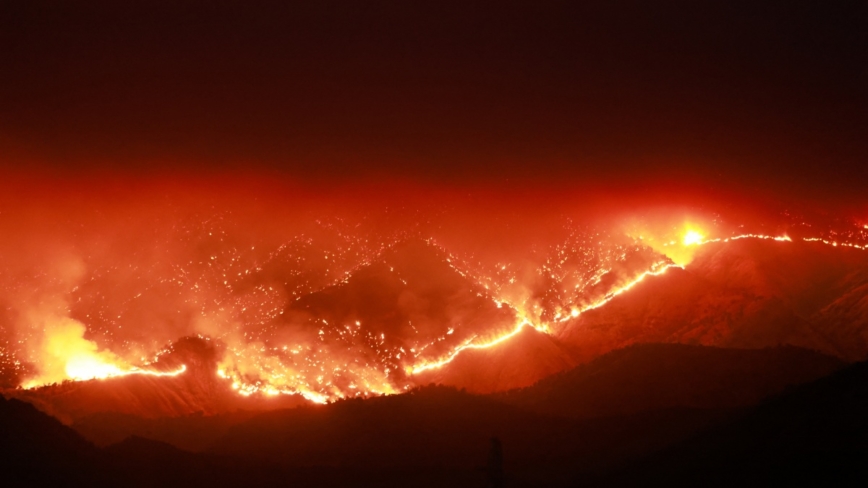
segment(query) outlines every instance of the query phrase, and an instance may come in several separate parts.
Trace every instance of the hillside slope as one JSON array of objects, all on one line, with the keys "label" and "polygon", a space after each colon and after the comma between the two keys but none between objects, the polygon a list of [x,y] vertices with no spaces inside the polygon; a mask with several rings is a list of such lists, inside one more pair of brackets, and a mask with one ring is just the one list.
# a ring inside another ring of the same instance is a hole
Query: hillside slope
[{"label": "hillside slope", "polygon": [[864,486],[868,481],[868,425],[868,363],[860,362],[830,376],[791,390],[767,402],[738,419],[724,423],[698,436],[621,469],[593,483],[585,482],[587,486],[632,486],[664,483],[668,486]]},{"label": "hillside slope", "polygon": [[27,390],[20,389],[4,390],[4,395],[26,401],[69,424],[95,414],[107,412],[127,414],[145,418],[173,417],[202,413],[210,415],[234,411],[239,409],[254,410],[284,408],[307,402],[299,396],[288,395],[273,399],[249,398],[238,395],[226,380],[218,377],[216,373],[220,349],[214,342],[196,338],[182,338],[171,345],[153,366],[160,371],[173,371],[184,365],[187,369],[178,376],[162,377],[135,375],[97,380],[68,382]]},{"label": "hillside slope", "polygon": [[530,387],[493,395],[497,400],[539,413],[579,418],[628,415],[651,410],[673,408],[735,408],[752,406],[790,386],[808,382],[827,375],[846,366],[842,360],[816,352],[792,347],[779,347],[755,350],[733,349],[675,344],[638,344],[603,355],[587,364],[542,380]]},{"label": "hillside slope", "polygon": [[602,307],[584,313],[561,329],[558,335],[562,342],[573,347],[580,361],[586,361],[612,350],[634,343],[659,342],[711,345],[723,347],[758,348],[787,344],[817,350],[853,361],[863,359],[868,353],[868,330],[861,314],[868,296],[868,252],[804,242],[782,243],[746,240],[707,244],[700,249],[693,262],[683,270],[673,268],[663,275],[649,278]]}]

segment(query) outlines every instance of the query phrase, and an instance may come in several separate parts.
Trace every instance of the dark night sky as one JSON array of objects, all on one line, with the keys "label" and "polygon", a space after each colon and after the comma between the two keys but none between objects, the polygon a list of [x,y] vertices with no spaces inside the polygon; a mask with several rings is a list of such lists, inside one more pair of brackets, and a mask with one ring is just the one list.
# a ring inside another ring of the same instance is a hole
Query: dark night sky
[{"label": "dark night sky", "polygon": [[351,181],[393,178],[460,184],[613,185],[620,181],[698,180],[709,184],[859,199],[868,183],[868,1],[594,2],[381,2],[255,2],[48,2],[28,0],[0,2],[0,157],[7,170],[29,166],[63,174],[86,172],[136,174],[182,170],[193,174],[267,170],[298,180]]}]

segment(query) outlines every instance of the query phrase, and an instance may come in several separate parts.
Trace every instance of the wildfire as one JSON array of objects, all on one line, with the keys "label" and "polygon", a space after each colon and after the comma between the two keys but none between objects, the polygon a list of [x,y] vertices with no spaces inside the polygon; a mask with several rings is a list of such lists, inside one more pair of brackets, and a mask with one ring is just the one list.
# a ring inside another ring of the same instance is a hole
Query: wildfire
[{"label": "wildfire", "polygon": [[658,253],[664,255],[673,262],[681,266],[685,266],[690,263],[701,245],[707,242],[708,226],[701,224],[695,218],[679,224],[650,226],[644,222],[630,222],[625,228],[625,232],[641,245],[649,247]]},{"label": "wildfire", "polygon": [[218,365],[217,376],[225,380],[230,387],[242,396],[262,395],[271,396],[290,394],[299,395],[314,403],[325,403],[331,400],[353,397],[392,394],[398,392],[385,371],[376,364],[347,363],[340,351],[320,350],[312,345],[287,347],[268,347],[261,343],[255,343],[242,347],[230,346]]},{"label": "wildfire", "polygon": [[702,243],[704,239],[704,236],[698,232],[693,230],[688,230],[685,235],[683,239],[683,245],[687,246],[694,245],[698,245]]},{"label": "wildfire", "polygon": [[[683,268],[700,245],[748,239],[793,242],[787,235],[742,234],[723,238],[707,238],[705,232],[692,224],[679,232],[670,232],[657,250],[666,256],[589,302],[582,299],[584,291],[593,289],[612,270],[611,261],[599,266],[594,275],[583,281],[576,280],[576,291],[561,297],[562,303],[555,310],[525,303],[526,297],[514,292],[520,288],[521,281],[511,289],[501,283],[515,284],[515,276],[508,275],[506,264],[499,268],[508,279],[491,278],[464,264],[456,264],[460,259],[447,253],[449,265],[462,276],[482,285],[478,296],[485,296],[500,307],[514,311],[515,322],[494,335],[461,335],[462,330],[451,327],[440,338],[402,344],[407,348],[388,345],[380,333],[370,337],[358,321],[334,330],[347,340],[334,346],[322,340],[323,330],[314,338],[289,342],[279,348],[265,342],[248,342],[230,345],[215,374],[226,381],[227,386],[243,396],[259,395],[270,396],[297,394],[312,402],[323,403],[337,399],[398,393],[413,384],[412,376],[440,368],[452,362],[464,351],[488,349],[503,344],[529,327],[545,334],[552,334],[555,329],[587,312],[601,307],[630,290],[650,276],[662,275],[672,268]],[[136,367],[84,337],[86,329],[82,323],[67,317],[34,315],[28,318],[40,327],[43,337],[29,345],[31,357],[40,369],[37,375],[25,381],[21,386],[28,388],[69,380],[101,379],[131,375],[176,376],[186,372],[186,365],[169,372]],[[329,347],[340,347],[360,340],[376,345],[374,354],[351,364]],[[819,238],[799,238],[803,241],[864,250],[867,246]],[[550,263],[544,271],[559,284],[568,273],[557,274]],[[641,246],[654,246],[652,237],[639,241]],[[427,348],[441,342],[451,345],[448,349]],[[624,260],[625,251],[620,250],[614,259]]]},{"label": "wildfire", "polygon": [[429,370],[439,368],[451,362],[463,351],[469,349],[486,349],[502,343],[518,334],[525,327],[530,326],[542,332],[548,333],[547,327],[535,325],[525,318],[523,318],[517,322],[516,328],[490,341],[482,343],[472,343],[473,339],[456,348],[447,356],[441,360],[430,362],[425,362],[407,368],[408,374],[417,374]]},{"label": "wildfire", "polygon": [[[462,352],[469,349],[485,349],[502,343],[518,334],[525,326],[530,326],[544,333],[550,333],[550,327],[544,324],[540,325],[533,324],[526,318],[522,316],[514,329],[490,341],[482,343],[473,343],[473,339],[464,344],[457,347],[449,354],[440,360],[420,363],[406,369],[411,375],[442,367],[451,362]],[[649,276],[658,276],[673,268],[685,268],[681,265],[661,261],[652,265],[650,269],[642,273],[632,280],[609,292],[602,298],[587,305],[570,307],[568,313],[558,313],[555,317],[555,322],[563,323],[577,318],[583,313],[601,307],[613,299],[629,290]],[[703,235],[692,229],[688,229],[685,233],[681,242],[685,246],[699,246],[710,243],[719,242],[726,242],[745,239],[771,240],[778,242],[793,242],[789,236],[775,236],[756,234],[744,234],[726,238],[705,239]],[[815,238],[803,238],[807,242],[819,242],[837,247],[838,245],[865,250],[868,246],[861,246],[853,244],[839,244],[838,242]]]},{"label": "wildfire", "polygon": [[[786,235],[782,236],[774,236],[755,234],[743,234],[727,238],[720,238],[705,240],[700,243],[702,244],[720,242],[726,242],[744,239],[750,239],[771,240],[779,242],[792,242],[792,239]],[[807,241],[810,239],[805,239],[803,240]]]},{"label": "wildfire", "polygon": [[802,238],[806,242],[818,242],[835,247],[839,246],[852,248],[860,250],[868,250],[868,245],[863,246],[844,242],[840,243],[836,241],[832,241],[820,238]]},{"label": "wildfire", "polygon": [[133,375],[144,375],[160,377],[171,376],[177,376],[186,371],[186,365],[182,365],[176,370],[167,372],[142,369],[137,367],[133,367],[129,369],[123,369],[116,364],[111,364],[103,362],[98,358],[94,357],[85,357],[80,356],[70,359],[65,368],[69,377],[74,380],[103,379],[113,377]]},{"label": "wildfire", "polygon": [[[426,371],[439,368],[451,362],[463,351],[470,349],[486,349],[502,343],[518,334],[525,327],[532,327],[540,332],[551,333],[551,328],[545,324],[534,324],[525,317],[520,317],[514,329],[492,340],[482,343],[472,343],[473,339],[462,345],[457,347],[448,355],[440,360],[420,363],[407,369],[409,374],[416,374]],[[650,270],[642,273],[636,278],[608,293],[601,299],[582,307],[573,307],[568,315],[561,317],[557,315],[556,322],[563,322],[573,319],[585,312],[602,306],[610,301],[615,297],[627,291],[649,276],[656,276],[664,273],[669,269],[674,267],[681,268],[681,266],[663,261],[654,264]]]},{"label": "wildfire", "polygon": [[[125,369],[117,364],[107,363],[96,357],[77,356],[70,359],[65,368],[66,377],[61,379],[69,379],[75,381],[82,381],[136,375],[142,375],[158,377],[175,377],[187,371],[186,365],[182,365],[177,369],[169,371],[162,371],[143,369],[136,367]],[[49,381],[42,376],[28,381],[21,386],[28,389],[46,385],[57,381]]]},{"label": "wildfire", "polygon": [[558,321],[563,322],[578,317],[583,313],[603,306],[617,296],[622,294],[635,286],[649,276],[658,276],[673,268],[678,268],[683,269],[682,265],[668,263],[661,261],[653,265],[651,269],[642,273],[637,277],[631,281],[606,294],[603,298],[580,309],[573,309],[568,317],[565,317]]},{"label": "wildfire", "polygon": [[39,375],[26,381],[22,386],[27,389],[71,379],[78,381],[133,375],[168,376],[178,376],[187,370],[185,364],[173,371],[160,371],[144,369],[128,365],[110,351],[100,351],[95,343],[84,338],[85,326],[74,319],[50,317],[46,326],[41,348],[36,354],[41,357],[41,370]]}]

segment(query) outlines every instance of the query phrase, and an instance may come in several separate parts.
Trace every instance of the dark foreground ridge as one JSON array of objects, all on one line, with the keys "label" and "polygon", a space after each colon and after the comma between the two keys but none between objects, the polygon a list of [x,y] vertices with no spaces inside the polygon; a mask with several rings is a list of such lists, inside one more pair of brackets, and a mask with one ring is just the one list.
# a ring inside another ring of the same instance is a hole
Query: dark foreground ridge
[{"label": "dark foreground ridge", "polygon": [[590,485],[597,486],[652,486],[662,483],[668,486],[866,486],[868,479],[868,362],[860,362],[830,376],[791,390],[753,409],[740,418],[721,424],[689,440],[618,470]]},{"label": "dark foreground ridge", "polygon": [[[405,395],[343,401],[323,406],[306,406],[256,414],[240,413],[233,419],[212,420],[199,416],[180,417],[163,426],[182,429],[189,420],[189,436],[211,424],[221,426],[211,447],[198,446],[203,452],[190,452],[137,434],[99,449],[71,429],[28,404],[14,399],[0,401],[0,442],[3,470],[11,486],[74,485],[101,486],[459,486],[486,486],[492,437],[502,445],[502,464],[507,486],[571,486],[575,483],[603,486],[629,486],[666,480],[666,484],[734,486],[811,479],[818,485],[864,479],[868,427],[864,417],[868,401],[868,363],[859,363],[810,383],[785,388],[772,399],[753,407],[729,408],[756,393],[754,387],[735,391],[735,404],[720,396],[731,384],[713,379],[708,385],[683,382],[684,390],[673,404],[647,403],[645,410],[606,417],[571,418],[505,404],[492,396],[480,396],[442,386],[421,387]],[[657,353],[672,359],[676,366],[703,374],[720,369],[751,377],[767,374],[796,360],[838,370],[840,364],[818,353],[790,348],[738,352],[696,346],[650,345],[630,348],[600,359],[603,365],[613,362],[617,367],[595,367],[600,385],[621,382],[626,364],[642,370]],[[569,373],[532,387],[551,394],[547,399],[564,398],[581,410],[576,392],[588,391],[586,373]],[[641,377],[652,384],[662,380],[647,372]],[[700,398],[704,406],[691,405],[683,399]],[[621,397],[635,407],[635,397]],[[771,375],[775,388],[783,381]]]},{"label": "dark foreground ridge", "polygon": [[544,379],[529,387],[493,395],[499,401],[543,414],[580,418],[629,415],[647,411],[678,407],[702,409],[735,408],[752,406],[790,386],[816,380],[844,367],[846,363],[840,359],[815,351],[789,346],[772,347],[761,349],[736,349],[678,344],[637,344],[608,353],[586,364]]}]

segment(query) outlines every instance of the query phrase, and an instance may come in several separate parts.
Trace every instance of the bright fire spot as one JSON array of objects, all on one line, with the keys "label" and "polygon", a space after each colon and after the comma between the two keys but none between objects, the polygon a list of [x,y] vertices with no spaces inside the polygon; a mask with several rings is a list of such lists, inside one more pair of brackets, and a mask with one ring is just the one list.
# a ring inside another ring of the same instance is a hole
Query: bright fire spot
[{"label": "bright fire spot", "polygon": [[645,221],[625,221],[623,229],[626,235],[634,239],[636,244],[650,249],[669,258],[673,262],[681,266],[686,266],[691,262],[702,244],[708,242],[706,236],[714,227],[714,223],[706,219],[701,219],[694,217],[684,217],[678,220],[662,219],[656,224],[650,224]]},{"label": "bright fire spot", "polygon": [[66,364],[65,370],[69,378],[76,380],[82,380],[98,378],[105,378],[122,375],[123,371],[116,365],[104,362],[97,357],[91,356],[76,356],[69,359]]},{"label": "bright fire spot", "polygon": [[44,338],[34,354],[42,359],[40,373],[23,384],[23,388],[31,388],[67,380],[79,380],[102,379],[130,375],[175,376],[187,371],[185,365],[176,370],[167,372],[142,369],[130,366],[109,351],[100,351],[95,343],[84,338],[85,326],[78,321],[65,317],[48,317],[45,321]]},{"label": "bright fire spot", "polygon": [[704,239],[704,236],[696,231],[690,229],[685,235],[683,239],[683,244],[686,246],[694,245],[698,245],[702,243]]}]

